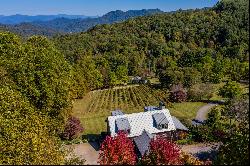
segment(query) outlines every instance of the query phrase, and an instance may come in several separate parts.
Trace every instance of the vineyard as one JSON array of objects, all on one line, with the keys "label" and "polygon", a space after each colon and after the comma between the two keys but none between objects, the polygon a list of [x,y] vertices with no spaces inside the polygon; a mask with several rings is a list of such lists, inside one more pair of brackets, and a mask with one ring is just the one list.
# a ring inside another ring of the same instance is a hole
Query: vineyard
[{"label": "vineyard", "polygon": [[[94,91],[89,93],[81,99],[75,101],[73,107],[73,114],[80,119],[85,129],[85,134],[97,134],[103,131],[106,131],[106,124],[105,119],[110,115],[113,110],[117,109],[121,109],[125,113],[143,112],[144,106],[155,105],[156,107],[159,103],[159,101],[167,101],[167,92],[160,90],[153,89],[147,86],[134,86],[132,87],[122,88],[102,90]],[[184,109],[177,104],[175,108],[173,104],[173,106],[170,110],[172,114],[178,117],[184,116],[188,118],[187,112],[183,113],[179,112],[178,109]],[[196,103],[195,106],[200,107],[205,103]],[[190,116],[195,117],[196,110]],[[189,106],[185,106],[185,110]]]}]

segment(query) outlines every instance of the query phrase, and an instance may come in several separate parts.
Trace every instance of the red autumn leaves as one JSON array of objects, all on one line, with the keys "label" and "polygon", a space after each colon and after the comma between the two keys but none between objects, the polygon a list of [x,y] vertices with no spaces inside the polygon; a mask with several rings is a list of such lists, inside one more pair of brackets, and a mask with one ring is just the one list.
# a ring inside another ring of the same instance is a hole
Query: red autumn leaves
[{"label": "red autumn leaves", "polygon": [[[131,139],[128,138],[126,133],[122,132],[118,132],[117,136],[113,138],[109,136],[108,135],[103,143],[102,143],[100,151],[99,162],[102,165],[118,165],[122,164],[131,165],[135,165],[138,161],[136,156],[135,151],[134,145]],[[149,154],[145,155],[140,162],[143,164],[158,164],[181,164],[180,159],[180,151],[176,145],[163,138],[159,137],[158,137],[150,142],[150,150]]]},{"label": "red autumn leaves", "polygon": [[117,136],[113,138],[109,136],[108,135],[102,144],[100,150],[99,159],[99,163],[102,165],[122,165],[120,164],[129,165],[135,165],[137,160],[136,155],[134,151],[134,145],[132,141],[128,138],[126,133],[122,132],[118,132],[118,134]]},{"label": "red autumn leaves", "polygon": [[172,143],[166,139],[165,139],[161,137],[157,137],[157,138],[152,140],[150,143],[150,149],[149,153],[142,158],[142,164],[159,165],[179,165],[182,163],[180,159],[180,150],[177,146],[176,144]]}]

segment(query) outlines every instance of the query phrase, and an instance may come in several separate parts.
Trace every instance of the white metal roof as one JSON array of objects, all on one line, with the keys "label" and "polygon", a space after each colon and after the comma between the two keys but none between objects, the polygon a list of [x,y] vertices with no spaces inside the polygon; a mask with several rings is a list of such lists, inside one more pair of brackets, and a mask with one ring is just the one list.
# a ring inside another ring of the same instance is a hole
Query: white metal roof
[{"label": "white metal roof", "polygon": [[188,131],[188,128],[181,123],[176,117],[172,116],[172,119],[176,128],[177,129],[184,130]]},{"label": "white metal roof", "polygon": [[150,142],[153,137],[154,136],[150,134],[146,131],[144,129],[142,135],[139,136],[134,138],[133,139],[139,151],[141,156],[145,155],[144,154],[149,152],[148,149],[149,151]]},{"label": "white metal roof", "polygon": [[[176,129],[171,116],[168,109],[161,109],[163,110],[159,110],[144,112],[136,113],[113,116],[109,116],[108,119],[108,121],[110,129],[110,133],[113,138],[116,134],[115,129],[115,123],[116,119],[123,118],[127,118],[129,122],[131,128],[128,137],[133,137],[141,135],[144,129],[150,134],[152,134],[169,131],[176,130]],[[156,128],[153,124],[153,117],[152,115],[156,113],[164,113],[169,123],[167,129],[162,129],[160,130]]]}]

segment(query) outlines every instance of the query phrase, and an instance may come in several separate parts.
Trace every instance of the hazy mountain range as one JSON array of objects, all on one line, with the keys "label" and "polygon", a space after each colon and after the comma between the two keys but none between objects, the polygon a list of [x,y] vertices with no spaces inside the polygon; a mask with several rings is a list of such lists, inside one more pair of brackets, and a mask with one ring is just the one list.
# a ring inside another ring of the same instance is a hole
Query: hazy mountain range
[{"label": "hazy mountain range", "polygon": [[109,24],[126,20],[130,18],[141,16],[149,15],[159,13],[163,13],[163,11],[156,9],[145,9],[141,10],[131,10],[124,12],[120,10],[112,11],[100,17],[92,16],[70,15],[61,15],[63,14],[58,15],[44,16],[45,15],[35,16],[16,15],[10,16],[0,16],[0,25],[0,29],[8,30],[25,36],[35,35],[39,35],[52,36],[59,33],[68,33],[85,31],[94,26],[100,24]]},{"label": "hazy mountain range", "polygon": [[26,22],[43,21],[48,21],[59,18],[77,19],[80,18],[80,19],[89,18],[95,18],[98,16],[93,16],[75,15],[68,15],[64,14],[52,15],[39,15],[33,16],[25,15],[15,14],[17,15],[12,15],[8,16],[0,15],[0,23],[3,24],[17,24]]}]

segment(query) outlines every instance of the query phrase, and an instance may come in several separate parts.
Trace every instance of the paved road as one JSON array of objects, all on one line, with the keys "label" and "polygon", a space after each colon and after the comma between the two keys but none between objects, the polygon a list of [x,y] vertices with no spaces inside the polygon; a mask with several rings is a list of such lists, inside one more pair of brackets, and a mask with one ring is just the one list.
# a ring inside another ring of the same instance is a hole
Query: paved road
[{"label": "paved road", "polygon": [[198,111],[195,119],[199,121],[203,121],[207,119],[207,115],[210,109],[215,106],[219,104],[209,103],[208,104],[200,108]]}]

